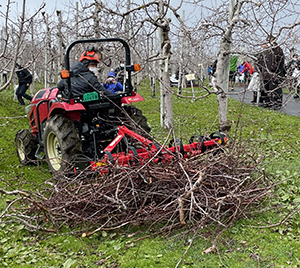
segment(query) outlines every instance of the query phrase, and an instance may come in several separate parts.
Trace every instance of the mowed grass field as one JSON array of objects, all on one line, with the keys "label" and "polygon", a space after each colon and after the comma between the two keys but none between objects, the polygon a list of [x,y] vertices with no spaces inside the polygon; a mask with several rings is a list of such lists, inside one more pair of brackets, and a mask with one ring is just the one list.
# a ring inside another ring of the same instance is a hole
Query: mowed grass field
[{"label": "mowed grass field", "polygon": [[[229,142],[244,146],[254,157],[261,156],[260,168],[264,170],[273,183],[280,182],[272,191],[271,197],[261,202],[234,225],[224,232],[217,242],[217,251],[207,254],[201,253],[210,247],[216,234],[203,227],[200,233],[191,239],[191,234],[177,230],[167,236],[159,235],[153,236],[156,226],[128,226],[118,230],[97,233],[88,238],[74,233],[79,227],[72,229],[62,226],[61,233],[50,233],[29,231],[24,224],[16,219],[3,217],[9,204],[16,197],[0,193],[0,267],[142,267],[273,267],[300,267],[300,252],[299,231],[300,217],[298,211],[300,199],[300,155],[299,151],[300,139],[300,118],[286,115],[282,113],[239,103],[229,98],[228,103],[228,118],[232,125],[231,131],[227,134]],[[9,191],[20,189],[35,193],[43,190],[46,181],[52,177],[45,162],[36,166],[23,166],[19,164],[15,143],[15,135],[19,129],[28,128],[29,124],[24,111],[13,98],[13,92],[12,89],[0,92],[0,188]],[[207,98],[195,101],[185,98],[173,97],[174,121],[174,133],[186,143],[192,135],[210,133],[218,130],[218,106],[216,96],[212,95]],[[142,82],[137,92],[143,96],[144,101],[134,104],[144,112],[152,129],[151,133],[158,141],[163,142],[168,132],[160,127],[159,100],[159,91],[153,99],[148,82]],[[14,210],[9,210],[8,214],[15,214]]]}]

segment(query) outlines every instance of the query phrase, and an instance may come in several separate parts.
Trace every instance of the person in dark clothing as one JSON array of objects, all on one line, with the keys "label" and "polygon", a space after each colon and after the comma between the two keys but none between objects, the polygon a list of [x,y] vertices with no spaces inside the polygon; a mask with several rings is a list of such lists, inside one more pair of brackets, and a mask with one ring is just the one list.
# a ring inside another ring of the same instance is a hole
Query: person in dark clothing
[{"label": "person in dark clothing", "polygon": [[27,94],[26,93],[27,90],[32,82],[32,76],[29,71],[25,68],[23,68],[20,64],[16,63],[15,68],[16,73],[18,78],[18,83],[19,85],[16,91],[16,95],[20,105],[25,105],[25,103],[23,99],[23,97],[28,100],[31,101],[32,99],[32,97]]},{"label": "person in dark clothing", "polygon": [[281,108],[283,95],[282,93],[282,89],[279,84],[282,82],[282,78],[285,74],[284,61],[284,55],[282,50],[277,44],[272,36],[270,40],[271,45],[268,47],[266,43],[262,45],[265,49],[259,56],[258,60],[257,67],[261,75],[263,84],[264,90],[261,95],[261,102],[262,102],[261,106],[268,108],[272,108],[277,109]]},{"label": "person in dark clothing", "polygon": [[[268,72],[266,69],[266,63],[267,65],[266,59],[268,46],[266,42],[264,42],[261,46],[262,50],[263,51],[256,55],[257,59],[257,62],[255,68],[259,74],[259,75],[261,79],[262,87],[261,94],[259,100],[259,105],[265,106],[265,103],[269,103],[270,101],[267,93],[266,92],[264,85],[269,81]],[[257,94],[258,93],[254,92],[253,97],[253,103],[256,103]]]},{"label": "person in dark clothing", "polygon": [[283,94],[281,85],[286,74],[285,63],[285,59],[283,51],[281,47],[275,42],[275,38],[271,38],[271,42],[272,50],[274,56],[273,71],[275,73],[275,77],[274,81],[275,83],[275,87],[273,91],[271,91],[271,104],[273,109],[280,109],[282,106],[283,98]]},{"label": "person in dark clothing", "polygon": [[[95,51],[94,47],[88,47],[88,49],[83,52],[79,60],[74,62],[71,67],[72,74],[71,81],[71,91],[73,97],[82,97],[84,93],[92,92],[95,91],[99,91],[106,96],[111,96],[112,94],[110,91],[106,90],[102,83],[99,82],[95,74],[97,70],[97,63],[101,62]],[[57,87],[60,91],[64,92],[67,88],[67,80],[64,79],[59,82]]]}]

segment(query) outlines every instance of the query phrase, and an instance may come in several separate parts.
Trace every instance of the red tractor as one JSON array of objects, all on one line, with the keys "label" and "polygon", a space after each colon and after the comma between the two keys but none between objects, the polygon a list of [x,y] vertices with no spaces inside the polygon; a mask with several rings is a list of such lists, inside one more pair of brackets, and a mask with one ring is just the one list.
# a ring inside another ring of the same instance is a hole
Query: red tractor
[{"label": "red tractor", "polygon": [[[175,156],[175,152],[180,152],[183,158],[202,153],[206,148],[226,143],[226,138],[219,133],[213,133],[210,137],[205,139],[199,136],[192,137],[188,145],[184,145],[179,141],[171,142],[169,148],[162,147],[157,143],[152,141],[148,134],[150,130],[147,124],[147,119],[142,115],[141,111],[130,104],[144,99],[134,91],[131,81],[131,72],[138,70],[139,65],[131,65],[129,45],[124,40],[117,38],[103,39],[78,40],[71,43],[67,48],[65,54],[65,66],[66,70],[62,71],[62,78],[66,78],[68,87],[66,92],[62,92],[56,87],[43,89],[37,92],[31,102],[29,115],[30,129],[23,129],[18,131],[15,138],[18,156],[21,163],[25,165],[37,159],[45,158],[52,173],[56,173],[68,170],[76,171],[88,166],[93,170],[105,170],[108,163],[124,166],[142,164],[150,160],[155,163],[165,161],[171,161]],[[95,42],[116,42],[121,44],[125,53],[125,74],[124,91],[106,97],[98,90],[91,92],[85,93],[80,97],[73,97],[71,85],[72,73],[70,69],[69,55],[71,48],[78,44],[94,43]],[[124,122],[130,115],[129,126]],[[135,129],[136,125],[142,126]]]}]

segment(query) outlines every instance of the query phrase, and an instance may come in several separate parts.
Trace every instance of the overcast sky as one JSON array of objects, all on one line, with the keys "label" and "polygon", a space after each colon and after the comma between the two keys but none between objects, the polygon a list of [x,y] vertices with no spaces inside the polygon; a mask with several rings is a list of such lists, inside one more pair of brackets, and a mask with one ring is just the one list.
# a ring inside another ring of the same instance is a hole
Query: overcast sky
[{"label": "overcast sky", "polygon": [[[63,8],[63,4],[61,4],[67,1],[57,0],[26,0],[26,12],[30,14],[34,13],[45,1],[46,5],[46,12],[50,12],[55,9],[59,8]],[[10,17],[14,17],[22,11],[23,0],[13,0],[11,4],[11,8]],[[6,11],[7,0],[2,0],[0,9],[4,14]],[[5,4],[3,3],[6,2]]]},{"label": "overcast sky", "polygon": [[[39,8],[45,1],[46,5],[46,10],[49,12],[55,9],[64,9],[64,5],[69,3],[70,2],[75,3],[76,1],[77,0],[30,0],[26,0],[27,11],[32,12],[33,12]],[[19,13],[22,7],[23,1],[23,0],[14,0],[11,5],[12,9],[12,11],[14,11],[18,9]],[[1,3],[2,6],[0,10],[4,12],[6,8],[7,0],[2,0]],[[176,6],[179,2],[180,4],[180,0],[172,0],[170,1],[171,5]],[[132,0],[132,2],[136,2],[136,3],[140,2],[142,3],[144,1],[140,0]],[[113,2],[116,0],[110,1],[108,0],[108,2]],[[91,3],[94,0],[90,0]],[[213,0],[209,0],[210,3]],[[148,0],[145,1],[148,2]]]},{"label": "overcast sky", "polygon": [[[26,0],[26,11],[27,15],[31,15],[32,14],[39,9],[39,8],[45,1],[46,5],[45,9],[47,13],[51,13],[56,10],[64,10],[69,3],[75,3],[76,1],[74,0]],[[15,0],[11,2],[10,18],[14,20],[15,20],[17,16],[22,10],[23,0]],[[3,25],[4,19],[3,21],[3,17],[6,11],[7,0],[1,0],[0,3],[0,25]],[[182,11],[185,10],[186,15],[186,19],[187,18],[189,14],[193,9],[188,5],[186,4],[180,9],[179,14],[182,15]],[[170,0],[171,4],[175,7],[177,7],[180,2],[180,0]],[[142,0],[132,0],[132,2],[137,2],[135,3],[141,2],[142,4]],[[209,3],[217,1],[218,0],[207,0]],[[110,1],[108,0],[108,2],[114,2],[115,0]],[[90,0],[91,3],[94,0]],[[150,0],[146,0],[146,2],[148,1]]]},{"label": "overcast sky", "polygon": [[[52,14],[56,10],[67,10],[67,6],[69,6],[71,2],[74,5],[76,1],[80,2],[80,0],[26,0],[26,18],[35,13],[43,3],[46,3],[45,10],[47,13]],[[185,3],[178,12],[180,16],[185,9],[185,19],[187,24],[193,24],[198,21],[200,16],[206,15],[208,14],[202,14],[208,12],[208,10],[199,7],[195,10],[195,5],[189,5]],[[9,16],[11,20],[15,20],[22,10],[23,0],[11,0],[11,8]],[[222,2],[229,3],[229,0],[203,0],[198,3],[207,6],[219,6]],[[7,0],[0,0],[0,27],[5,23],[3,18],[6,11]],[[292,23],[295,19],[299,20],[299,16],[291,16],[285,19],[285,23],[288,24]],[[299,4],[290,7],[292,11],[300,12],[300,1],[292,1]],[[173,7],[177,7],[182,0],[170,0],[170,2]],[[143,0],[131,0],[131,2],[138,3],[143,3]],[[105,0],[109,3],[114,3],[118,0]],[[172,17],[172,21],[176,23],[176,19]],[[86,0],[86,2],[91,2],[92,4],[93,0]],[[144,0],[146,3],[152,0]]]}]

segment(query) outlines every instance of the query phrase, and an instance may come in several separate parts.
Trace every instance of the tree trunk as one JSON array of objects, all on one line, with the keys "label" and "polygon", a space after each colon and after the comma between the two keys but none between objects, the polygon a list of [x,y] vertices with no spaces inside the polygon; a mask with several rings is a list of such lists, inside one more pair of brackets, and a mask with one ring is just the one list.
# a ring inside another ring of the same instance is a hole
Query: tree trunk
[{"label": "tree trunk", "polygon": [[[181,94],[182,92],[183,82],[182,84],[183,78],[183,60],[184,62],[183,55],[184,38],[184,35],[182,35],[181,40],[182,38],[180,45],[180,57],[179,62],[178,82],[178,94]],[[185,20],[185,10],[183,10],[182,17],[183,23]]]},{"label": "tree trunk", "polygon": [[[152,71],[148,70],[151,72],[149,72],[151,76],[151,83],[152,93],[152,97],[155,97],[156,95],[156,72],[153,70],[156,70],[156,63],[154,60],[152,63]],[[155,54],[157,49],[156,48],[156,30],[154,33],[154,37],[150,40],[152,40],[152,55],[154,55]]]},{"label": "tree trunk", "polygon": [[[48,56],[50,56],[51,44],[51,35],[48,20],[48,15],[47,13],[43,13],[45,25],[46,27],[46,44],[44,54],[45,52],[44,58],[45,56],[44,67],[44,86],[45,88],[49,87],[50,77],[51,71],[53,67],[52,66],[48,60]],[[50,68],[50,72],[49,70]]]},{"label": "tree trunk", "polygon": [[217,70],[217,83],[223,90],[222,94],[218,95],[219,115],[219,130],[226,132],[231,129],[231,125],[227,118],[227,110],[228,96],[227,98],[229,79],[230,55],[231,48],[232,32],[235,23],[233,19],[236,14],[237,17],[241,9],[242,3],[237,0],[237,3],[235,3],[235,0],[229,0],[229,9],[228,26],[225,32],[221,42],[220,48],[220,52],[218,57]]},{"label": "tree trunk", "polygon": [[171,48],[169,36],[169,32],[170,30],[169,26],[169,22],[167,18],[163,17],[164,11],[162,2],[160,2],[160,14],[161,18],[160,25],[160,40],[161,44],[160,49],[160,55],[163,60],[160,61],[160,65],[161,81],[160,85],[161,103],[161,125],[163,128],[170,129],[173,127],[173,117],[172,96],[172,92],[170,88],[169,67],[168,65],[170,56]]},{"label": "tree trunk", "polygon": [[172,96],[172,92],[170,88],[169,73],[168,62],[168,58],[164,61],[165,69],[163,73],[162,72],[163,90],[163,96],[164,94],[163,103],[164,108],[163,123],[163,127],[167,129],[171,129],[173,126],[173,113]]},{"label": "tree trunk", "polygon": [[58,48],[59,52],[58,63],[58,69],[61,70],[64,68],[64,59],[63,42],[62,26],[63,24],[61,11],[57,10],[56,12],[58,17]]},{"label": "tree trunk", "polygon": [[32,65],[32,73],[31,71],[32,77],[32,84],[30,86],[30,90],[31,96],[33,96],[35,92],[35,65],[36,67],[34,56],[35,49],[34,34],[34,21],[32,18],[31,23],[31,41],[32,45],[31,50],[31,56],[34,61]]},{"label": "tree trunk", "polygon": [[224,92],[223,93],[218,95],[219,115],[219,130],[221,131],[225,131],[225,132],[230,130],[231,126],[227,119],[227,108],[228,98],[226,93],[228,93],[229,75],[230,55],[226,55],[225,52],[226,51],[230,51],[230,44],[226,42],[225,42],[221,44],[221,48],[220,51],[224,51],[224,52],[225,53],[220,53],[219,58],[218,56],[217,71],[217,84],[222,88]]},{"label": "tree trunk", "polygon": [[[125,18],[125,35],[126,33],[127,42],[131,41],[130,40],[131,33],[130,32],[130,14],[128,14]],[[130,0],[127,0],[126,7],[127,11],[131,10],[130,9]]]}]

